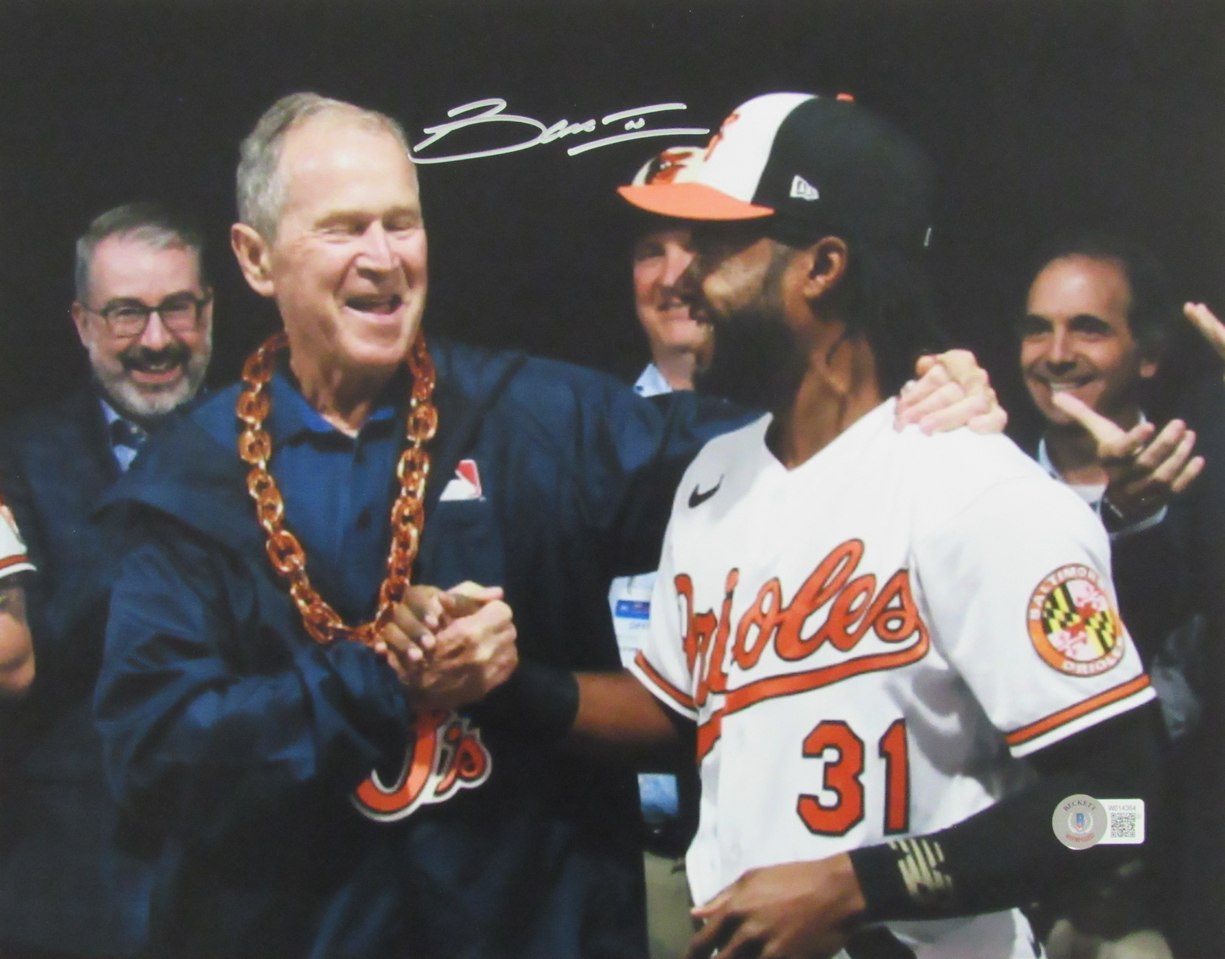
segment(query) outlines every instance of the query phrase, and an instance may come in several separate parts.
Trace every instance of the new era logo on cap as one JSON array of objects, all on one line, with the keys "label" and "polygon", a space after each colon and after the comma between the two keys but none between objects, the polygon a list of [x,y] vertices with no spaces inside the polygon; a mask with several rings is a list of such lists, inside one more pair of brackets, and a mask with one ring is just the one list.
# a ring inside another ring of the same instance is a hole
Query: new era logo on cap
[{"label": "new era logo on cap", "polygon": [[686,158],[683,175],[669,181],[644,180],[618,191],[633,204],[654,213],[690,220],[763,220],[763,232],[786,243],[806,244],[829,232],[912,248],[920,246],[929,229],[934,180],[925,154],[909,137],[852,100],[797,93],[777,93],[756,97],[736,108],[711,140],[701,160]]},{"label": "new era logo on cap", "polygon": [[820,194],[818,189],[806,181],[803,177],[796,175],[792,181],[790,193],[791,198],[809,201],[819,200]]}]

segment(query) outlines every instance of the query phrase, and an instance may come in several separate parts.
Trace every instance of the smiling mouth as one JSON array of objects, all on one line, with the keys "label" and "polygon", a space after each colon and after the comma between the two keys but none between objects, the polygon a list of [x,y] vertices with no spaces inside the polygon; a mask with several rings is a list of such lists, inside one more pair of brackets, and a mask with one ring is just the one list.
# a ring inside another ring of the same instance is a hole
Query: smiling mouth
[{"label": "smiling mouth", "polygon": [[183,372],[182,366],[176,363],[162,367],[132,367],[129,371],[133,378],[139,381],[149,383],[165,383],[179,378]]},{"label": "smiling mouth", "polygon": [[345,301],[345,306],[350,309],[359,312],[378,315],[389,315],[398,311],[403,302],[403,298],[397,294],[387,296],[352,297]]},{"label": "smiling mouth", "polygon": [[1070,381],[1066,380],[1056,381],[1041,379],[1039,381],[1044,385],[1052,392],[1066,392],[1082,388],[1093,381],[1090,379],[1083,379]]},{"label": "smiling mouth", "polygon": [[121,362],[129,377],[138,382],[149,384],[164,384],[175,380],[182,376],[190,359],[190,354],[181,343],[164,351],[154,353],[141,349],[126,354],[121,357]]}]

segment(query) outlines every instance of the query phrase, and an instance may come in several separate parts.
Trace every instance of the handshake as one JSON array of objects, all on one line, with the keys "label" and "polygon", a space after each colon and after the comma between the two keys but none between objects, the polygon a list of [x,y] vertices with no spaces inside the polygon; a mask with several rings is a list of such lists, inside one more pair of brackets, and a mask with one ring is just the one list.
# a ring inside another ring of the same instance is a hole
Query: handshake
[{"label": "handshake", "polygon": [[408,587],[404,599],[394,608],[392,620],[382,630],[372,648],[390,665],[401,681],[413,691],[417,707],[449,710],[478,701],[509,678],[517,666],[516,633],[511,609],[503,600],[502,587],[487,587],[466,581],[448,590],[418,585]]}]

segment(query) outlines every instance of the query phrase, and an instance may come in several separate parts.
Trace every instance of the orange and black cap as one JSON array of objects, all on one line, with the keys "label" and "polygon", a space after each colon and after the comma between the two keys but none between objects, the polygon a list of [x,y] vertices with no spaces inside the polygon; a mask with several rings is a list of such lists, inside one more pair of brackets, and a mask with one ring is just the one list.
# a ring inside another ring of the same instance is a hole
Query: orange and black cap
[{"label": "orange and black cap", "polygon": [[763,233],[792,244],[804,244],[831,232],[905,248],[926,246],[929,236],[935,182],[929,161],[917,144],[894,126],[848,98],[778,92],[756,97],[736,108],[704,149],[683,157],[673,176],[636,178],[634,183],[618,190],[631,204],[653,213],[685,220],[714,221],[761,220]]}]

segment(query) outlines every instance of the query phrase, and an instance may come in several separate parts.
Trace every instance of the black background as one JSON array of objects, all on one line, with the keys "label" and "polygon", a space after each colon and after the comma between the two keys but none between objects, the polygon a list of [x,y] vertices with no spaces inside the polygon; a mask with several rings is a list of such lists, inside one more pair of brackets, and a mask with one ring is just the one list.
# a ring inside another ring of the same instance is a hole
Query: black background
[{"label": "black background", "polygon": [[[0,0],[0,398],[6,411],[47,397],[84,375],[86,367],[69,320],[73,239],[93,215],[116,203],[150,195],[188,208],[205,226],[218,300],[215,382],[233,378],[242,355],[273,324],[269,308],[246,290],[227,250],[237,143],[273,98],[296,89],[312,89],[387,111],[403,121],[414,144],[451,109],[481,98],[504,97],[508,113],[572,123],[651,103],[683,102],[688,110],[652,124],[715,127],[734,105],[760,92],[849,92],[913,132],[935,156],[944,180],[932,265],[951,332],[980,351],[1009,400],[1016,396],[1007,328],[1019,302],[1031,247],[1056,230],[1093,224],[1125,230],[1149,241],[1170,268],[1180,296],[1225,306],[1225,2],[929,0],[635,0],[503,2],[492,0],[353,0],[330,3],[73,2]],[[670,140],[641,140],[568,156],[565,150],[596,135],[582,134],[515,153],[420,168],[432,259],[427,329],[497,346],[518,346],[631,374],[645,357],[630,309],[624,216],[611,190]],[[483,134],[506,144],[533,132],[505,127]]]}]

